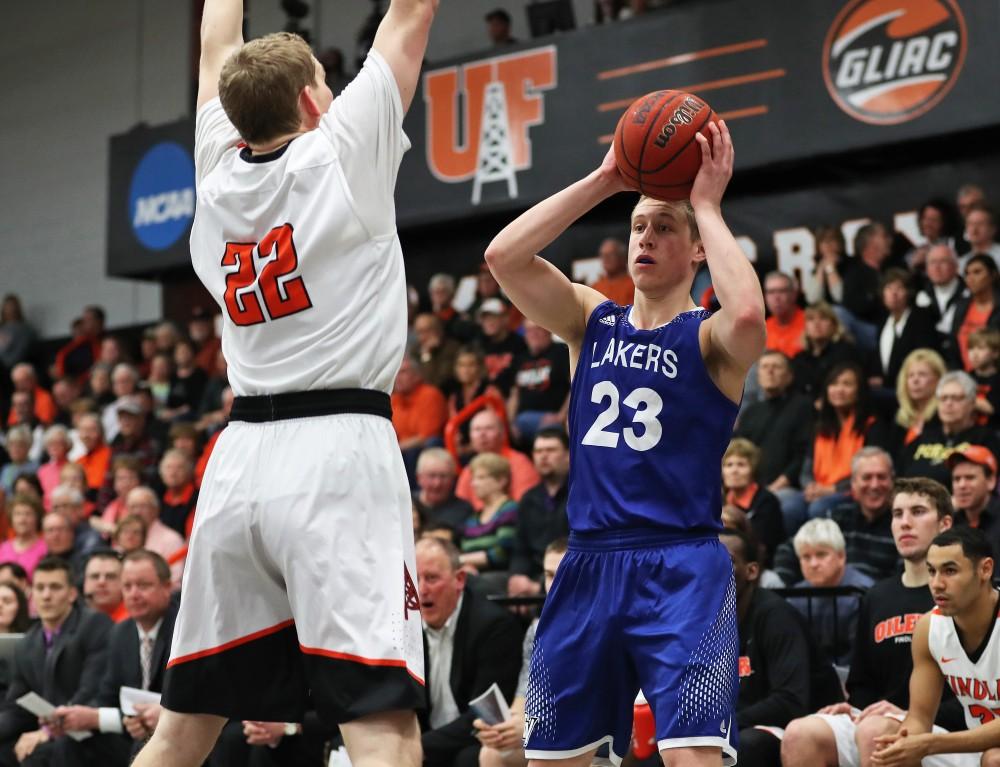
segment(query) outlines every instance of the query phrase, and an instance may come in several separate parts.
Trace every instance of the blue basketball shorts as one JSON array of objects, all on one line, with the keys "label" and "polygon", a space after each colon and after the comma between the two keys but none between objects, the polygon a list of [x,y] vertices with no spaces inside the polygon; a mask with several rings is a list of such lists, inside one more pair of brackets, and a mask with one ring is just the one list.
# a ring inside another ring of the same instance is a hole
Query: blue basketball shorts
[{"label": "blue basketball shorts", "polygon": [[560,565],[539,622],[532,655],[526,700],[524,746],[527,759],[563,759],[597,750],[601,762],[617,766],[630,748],[634,700],[641,687],[655,717],[658,749],[705,746],[722,748],[723,766],[736,764],[737,732],[733,730],[738,687],[738,641],[734,583],[730,556],[715,535],[681,540],[658,531],[634,530],[594,534],[571,534],[568,552]]}]

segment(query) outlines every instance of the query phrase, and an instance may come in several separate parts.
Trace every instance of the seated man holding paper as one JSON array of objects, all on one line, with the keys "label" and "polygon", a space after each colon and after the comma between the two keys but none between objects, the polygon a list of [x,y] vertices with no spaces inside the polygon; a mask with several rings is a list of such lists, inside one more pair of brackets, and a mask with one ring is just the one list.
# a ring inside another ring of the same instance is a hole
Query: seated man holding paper
[{"label": "seated man holding paper", "polygon": [[121,579],[123,599],[129,618],[115,626],[106,642],[109,648],[109,662],[100,684],[85,700],[86,705],[65,705],[57,708],[50,730],[53,736],[70,731],[91,731],[95,736],[83,741],[58,736],[51,747],[59,757],[52,762],[87,767],[125,767],[155,728],[160,714],[159,698],[170,647],[177,607],[171,601],[171,571],[164,559],[154,552],[140,549],[127,554],[123,561]]},{"label": "seated man holding paper", "polygon": [[[481,714],[473,723],[482,747],[479,756],[479,767],[526,767],[527,761],[524,756],[523,744],[524,712],[530,663],[535,631],[538,621],[537,617],[529,627],[523,642],[523,659],[515,698],[510,708],[510,715],[502,721],[486,722]],[[544,586],[546,593],[550,590],[557,570],[567,550],[567,539],[563,537],[552,542],[545,548],[543,560]]]},{"label": "seated man holding paper", "polygon": [[476,716],[468,704],[496,683],[507,701],[515,691],[520,663],[521,626],[513,615],[465,588],[466,574],[461,568],[458,549],[450,542],[428,537],[417,542],[416,555],[420,610],[424,628],[426,689],[428,710],[420,714],[425,767],[476,767],[480,743],[473,735],[473,722]]},{"label": "seated man holding paper", "polygon": [[339,730],[324,723],[314,708],[309,707],[301,723],[230,720],[225,726],[209,758],[208,767],[319,767],[324,764],[323,755],[327,741],[337,736]]},{"label": "seated man holding paper", "polygon": [[41,622],[28,631],[15,652],[12,679],[5,702],[0,710],[0,766],[15,767],[19,764],[31,767],[50,764],[54,742],[52,726],[56,723],[53,707],[85,701],[95,696],[107,664],[109,633],[113,624],[108,616],[78,604],[72,569],[67,561],[57,557],[46,557],[36,566],[31,594]]}]

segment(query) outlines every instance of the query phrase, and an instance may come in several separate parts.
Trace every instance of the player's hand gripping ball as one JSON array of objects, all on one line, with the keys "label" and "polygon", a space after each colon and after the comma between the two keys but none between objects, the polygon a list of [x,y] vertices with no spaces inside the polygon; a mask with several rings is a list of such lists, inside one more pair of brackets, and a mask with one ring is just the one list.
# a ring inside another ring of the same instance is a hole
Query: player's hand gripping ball
[{"label": "player's hand gripping ball", "polygon": [[711,143],[710,122],[718,124],[719,118],[705,101],[691,94],[673,90],[661,90],[646,95],[633,102],[620,119],[614,136],[614,149],[616,164],[624,180],[634,189],[645,195],[662,200],[679,200],[688,198],[702,161],[702,152],[694,135],[700,131]]}]

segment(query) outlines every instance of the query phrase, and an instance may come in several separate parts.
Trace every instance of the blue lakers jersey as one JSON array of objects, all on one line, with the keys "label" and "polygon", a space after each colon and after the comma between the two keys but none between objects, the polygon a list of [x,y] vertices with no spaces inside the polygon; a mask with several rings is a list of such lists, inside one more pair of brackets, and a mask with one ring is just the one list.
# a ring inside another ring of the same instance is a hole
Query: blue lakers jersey
[{"label": "blue lakers jersey", "polygon": [[708,373],[699,348],[699,327],[711,314],[703,309],[683,312],[666,325],[650,330],[636,329],[629,321],[630,309],[608,301],[598,306],[589,318],[571,390],[569,421],[571,440],[571,468],[567,511],[571,530],[581,533],[652,526],[682,535],[692,532],[712,533],[721,529],[721,460],[730,439],[738,407],[720,391]]}]

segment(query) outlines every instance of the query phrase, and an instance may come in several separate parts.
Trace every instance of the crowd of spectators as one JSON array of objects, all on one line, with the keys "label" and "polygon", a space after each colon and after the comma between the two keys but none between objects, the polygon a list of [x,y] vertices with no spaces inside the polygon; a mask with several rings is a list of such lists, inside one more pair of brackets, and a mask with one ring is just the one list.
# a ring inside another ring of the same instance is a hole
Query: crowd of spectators
[{"label": "crowd of spectators", "polygon": [[[850,258],[838,228],[819,228],[814,271],[802,276],[773,271],[761,277],[769,317],[767,349],[749,376],[734,436],[720,467],[726,544],[736,567],[741,630],[762,638],[741,662],[741,730],[746,729],[746,763],[768,764],[783,747],[755,731],[757,724],[780,728],[844,697],[884,697],[905,708],[905,693],[857,672],[859,659],[872,664],[871,621],[882,621],[901,578],[914,595],[927,587],[912,585],[935,529],[952,525],[979,528],[1000,555],[1000,507],[996,494],[1000,415],[1000,255],[994,218],[979,189],[963,186],[955,209],[938,199],[920,209],[921,241],[911,243],[876,221],[858,229]],[[85,307],[69,341],[45,355],[15,294],[4,297],[0,319],[1,407],[7,419],[0,466],[0,633],[25,633],[12,658],[0,659],[0,684],[9,691],[0,715],[0,764],[123,764],[156,723],[156,705],[124,715],[113,685],[159,690],[184,562],[206,464],[233,402],[213,317],[202,311],[144,329],[107,332],[101,307]],[[411,306],[408,349],[392,392],[393,422],[413,491],[418,587],[428,649],[428,709],[423,721],[426,765],[524,764],[507,745],[511,730],[478,721],[468,703],[495,682],[514,701],[525,628],[567,534],[569,355],[566,345],[516,312],[484,265],[470,306],[455,306],[456,280],[438,273],[426,285],[426,303]],[[299,723],[234,722],[227,728],[212,765],[320,763],[324,746],[337,736],[311,713]],[[594,245],[605,273],[594,286],[623,304],[632,300],[625,243],[610,238]],[[936,511],[934,524],[914,534],[912,514],[896,507],[901,492],[922,495]],[[31,690],[58,706],[59,717],[38,722],[14,702]],[[811,724],[804,720],[790,728],[789,759],[806,752]],[[784,657],[780,673],[753,676],[768,651]],[[71,644],[75,652],[52,677],[48,656]],[[488,597],[516,598],[510,610],[493,605]],[[95,735],[83,741],[64,735],[78,729]],[[712,291],[695,298],[711,308]]]}]

